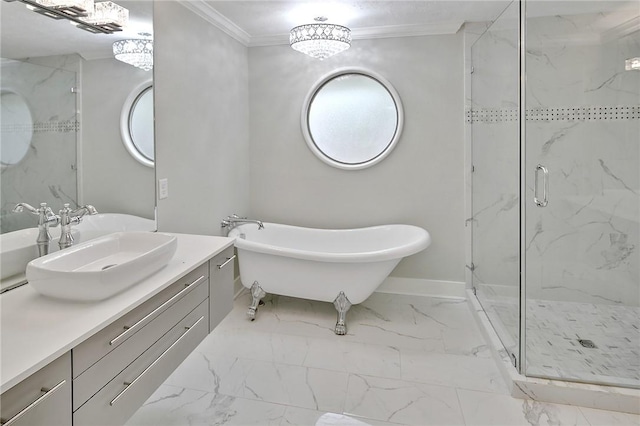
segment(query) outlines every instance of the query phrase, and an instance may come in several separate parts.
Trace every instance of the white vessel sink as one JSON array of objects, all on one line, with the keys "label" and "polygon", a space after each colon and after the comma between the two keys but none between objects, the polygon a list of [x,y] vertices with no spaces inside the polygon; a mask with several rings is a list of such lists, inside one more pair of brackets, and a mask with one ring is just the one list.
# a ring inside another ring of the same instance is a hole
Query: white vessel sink
[{"label": "white vessel sink", "polygon": [[177,247],[177,240],[175,236],[161,233],[141,232],[117,232],[41,257],[28,263],[26,270],[27,280],[35,290],[44,295],[60,299],[82,301],[98,301],[112,296],[153,274],[167,264],[174,254]]}]

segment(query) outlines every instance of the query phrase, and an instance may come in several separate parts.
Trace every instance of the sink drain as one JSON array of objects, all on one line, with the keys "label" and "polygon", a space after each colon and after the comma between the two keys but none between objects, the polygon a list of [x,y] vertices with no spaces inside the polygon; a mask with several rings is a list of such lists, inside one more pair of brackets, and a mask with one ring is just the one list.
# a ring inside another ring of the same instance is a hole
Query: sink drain
[{"label": "sink drain", "polygon": [[111,265],[107,265],[101,268],[103,269],[100,270],[104,270],[103,271],[112,267],[117,266],[117,264],[109,264]]},{"label": "sink drain", "polygon": [[593,341],[585,339],[578,339],[578,341],[583,347],[588,348],[597,348],[597,347]]}]

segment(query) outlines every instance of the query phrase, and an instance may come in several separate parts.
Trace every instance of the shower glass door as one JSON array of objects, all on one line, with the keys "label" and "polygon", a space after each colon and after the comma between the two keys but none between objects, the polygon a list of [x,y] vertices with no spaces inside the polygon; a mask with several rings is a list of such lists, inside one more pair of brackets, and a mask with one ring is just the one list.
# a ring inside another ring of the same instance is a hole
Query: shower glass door
[{"label": "shower glass door", "polygon": [[633,387],[640,387],[640,226],[640,70],[630,70],[629,59],[640,56],[640,32],[632,22],[639,19],[638,2],[532,1],[526,3],[526,171],[525,245],[526,249],[526,310],[525,375],[530,376]]},{"label": "shower glass door", "polygon": [[472,180],[472,260],[472,283],[477,296],[499,337],[515,364],[519,356],[519,341],[520,311],[519,307],[520,265],[519,253],[520,211],[519,205],[520,147],[518,110],[519,94],[519,2],[505,3],[505,10],[473,45],[471,51],[473,71],[471,75],[471,123],[473,167]]}]

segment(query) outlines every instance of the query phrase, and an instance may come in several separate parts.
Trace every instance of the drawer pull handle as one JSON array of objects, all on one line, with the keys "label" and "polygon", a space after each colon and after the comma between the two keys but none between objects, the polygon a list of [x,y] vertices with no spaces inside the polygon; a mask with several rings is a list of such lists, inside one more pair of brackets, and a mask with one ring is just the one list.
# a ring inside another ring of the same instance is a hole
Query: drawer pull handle
[{"label": "drawer pull handle", "polygon": [[64,386],[67,380],[63,380],[51,389],[42,388],[41,391],[45,393],[42,395],[10,419],[6,421],[0,419],[0,425],[5,426],[9,426],[12,424],[24,415],[30,410],[38,405],[46,399],[63,386]]},{"label": "drawer pull handle", "polygon": [[228,258],[226,258],[226,261],[220,265],[217,265],[218,270],[219,270],[223,268],[229,263],[233,261],[236,257],[235,253],[232,257]]},{"label": "drawer pull handle", "polygon": [[189,284],[186,284],[184,289],[183,289],[148,314],[133,325],[131,326],[124,326],[124,331],[109,342],[109,345],[113,346],[121,340],[126,336],[133,330],[139,328],[143,324],[147,323],[151,319],[160,313],[168,306],[172,304],[175,300],[179,298],[192,287],[196,285],[206,278],[203,274],[197,279]]},{"label": "drawer pull handle", "polygon": [[167,349],[163,351],[161,355],[140,373],[135,379],[130,382],[124,382],[125,388],[110,402],[110,406],[112,406],[139,380],[151,369],[173,348],[188,334],[190,330],[197,326],[205,317],[201,316],[194,324],[189,327],[184,327],[185,329],[184,333],[172,344]]}]

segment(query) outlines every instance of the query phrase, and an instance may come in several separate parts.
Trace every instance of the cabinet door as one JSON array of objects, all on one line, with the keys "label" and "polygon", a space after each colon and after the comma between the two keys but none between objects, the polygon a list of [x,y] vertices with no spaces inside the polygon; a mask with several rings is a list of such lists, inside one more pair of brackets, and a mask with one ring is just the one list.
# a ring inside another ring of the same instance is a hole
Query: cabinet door
[{"label": "cabinet door", "polygon": [[92,425],[99,426],[124,424],[128,419],[152,394],[193,350],[207,334],[208,324],[208,301],[204,301],[152,346],[90,399],[79,409],[73,413],[74,426],[87,426]]},{"label": "cabinet door", "polygon": [[54,426],[71,425],[72,421],[71,406],[71,353],[66,353],[9,390],[0,395],[0,423],[4,426]]},{"label": "cabinet door", "polygon": [[233,246],[226,249],[209,261],[210,269],[210,291],[209,295],[210,307],[210,322],[209,331],[211,332],[226,316],[233,308],[234,267],[235,263],[234,247]]}]

